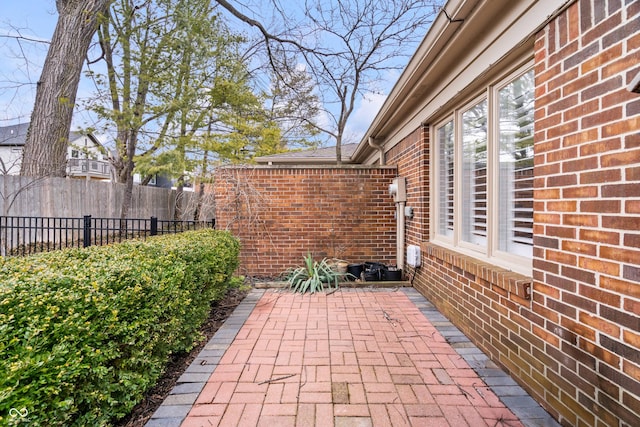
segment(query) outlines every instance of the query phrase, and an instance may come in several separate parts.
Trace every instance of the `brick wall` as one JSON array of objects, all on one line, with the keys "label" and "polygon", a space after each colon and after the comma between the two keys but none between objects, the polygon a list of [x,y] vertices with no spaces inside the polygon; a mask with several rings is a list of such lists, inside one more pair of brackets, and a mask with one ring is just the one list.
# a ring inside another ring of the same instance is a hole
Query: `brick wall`
[{"label": "brick wall", "polygon": [[350,262],[377,261],[395,265],[396,230],[393,199],[388,193],[388,186],[396,175],[395,167],[292,168],[282,167],[256,167],[252,168],[222,168],[217,171],[215,183],[217,228],[231,230],[242,242],[240,274],[258,277],[276,277],[289,268],[301,265],[303,257],[310,251],[317,260],[324,257],[345,259]]},{"label": "brick wall", "polygon": [[424,224],[429,224],[429,198],[427,197],[429,185],[428,162],[429,162],[428,127],[418,129],[386,153],[385,158],[386,164],[397,165],[399,175],[407,178],[407,201],[406,206],[414,208],[414,215],[412,219],[407,218],[405,224],[406,244],[417,244],[428,237]]},{"label": "brick wall", "polygon": [[[423,266],[410,274],[416,287],[554,415],[563,425],[590,426],[640,426],[640,96],[625,89],[640,69],[640,1],[608,0],[581,0],[571,4],[537,34],[535,45],[536,96],[534,242],[533,278],[523,277],[428,242],[428,204],[421,205],[419,223],[407,225],[407,244],[422,244]],[[398,163],[398,174],[413,177],[409,190],[428,200],[428,172],[428,134],[421,128],[388,153],[390,162]]]},{"label": "brick wall", "polygon": [[544,395],[554,401],[567,420],[580,423],[616,425],[615,418],[632,425],[640,425],[640,260],[640,101],[640,97],[625,88],[640,70],[640,2],[607,1],[578,1],[538,34],[536,45],[535,232],[533,312],[540,317],[532,332],[544,339],[550,362],[546,372],[555,386]]}]

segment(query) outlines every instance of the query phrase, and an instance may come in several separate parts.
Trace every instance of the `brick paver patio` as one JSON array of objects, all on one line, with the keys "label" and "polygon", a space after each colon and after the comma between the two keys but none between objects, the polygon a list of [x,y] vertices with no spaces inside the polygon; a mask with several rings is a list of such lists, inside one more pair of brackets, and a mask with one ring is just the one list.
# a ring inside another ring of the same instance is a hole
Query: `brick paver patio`
[{"label": "brick paver patio", "polygon": [[146,426],[336,426],[495,426],[556,425],[552,418],[518,386],[492,363],[412,288],[396,290],[342,290],[329,294],[301,295],[283,291],[253,291],[246,306],[239,306],[239,314],[229,319],[229,326],[220,330],[183,376],[176,388]]}]

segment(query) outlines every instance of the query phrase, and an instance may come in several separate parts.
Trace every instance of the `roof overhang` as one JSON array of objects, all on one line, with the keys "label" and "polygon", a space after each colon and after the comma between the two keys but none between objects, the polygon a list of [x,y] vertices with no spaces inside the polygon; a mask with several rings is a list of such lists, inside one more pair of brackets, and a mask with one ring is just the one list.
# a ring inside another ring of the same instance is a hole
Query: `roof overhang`
[{"label": "roof overhang", "polygon": [[[268,165],[336,165],[336,146],[332,146],[296,151],[290,151],[278,154],[257,157],[254,159],[257,164]],[[357,144],[343,144],[341,147],[341,164],[351,164],[354,162],[351,159]]]},{"label": "roof overhang", "polygon": [[[277,157],[271,158],[267,160],[263,159],[256,159],[256,163],[262,165],[267,165],[271,166],[280,165],[327,165],[336,164],[336,157],[335,156],[331,157],[325,157],[305,158],[295,157],[297,158]],[[351,164],[353,163],[350,158],[342,158],[341,163],[344,164]]]},{"label": "roof overhang", "polygon": [[352,158],[357,164],[377,160],[376,148],[367,142],[373,137],[387,150],[427,121],[432,116],[458,97],[471,90],[479,77],[492,72],[496,63],[503,63],[507,56],[521,57],[525,51],[533,55],[533,37],[553,17],[576,0],[449,0],[444,7],[447,13],[440,12],[357,147]]}]

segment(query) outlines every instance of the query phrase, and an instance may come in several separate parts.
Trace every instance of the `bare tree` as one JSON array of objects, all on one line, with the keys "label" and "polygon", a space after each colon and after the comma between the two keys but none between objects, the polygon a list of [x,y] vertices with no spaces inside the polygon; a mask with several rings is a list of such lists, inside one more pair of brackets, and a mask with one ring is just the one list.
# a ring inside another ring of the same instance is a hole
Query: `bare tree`
[{"label": "bare tree", "polygon": [[[435,4],[440,4],[442,0],[336,0],[332,1],[310,0],[302,5],[301,19],[291,20],[291,11],[283,9],[278,0],[273,0],[273,10],[280,19],[275,25],[282,25],[283,31],[271,31],[261,21],[241,12],[227,0],[215,1],[241,21],[258,30],[264,39],[267,53],[275,73],[285,74],[298,69],[299,63],[304,63],[307,71],[317,82],[329,123],[319,125],[316,117],[303,117],[309,123],[335,140],[337,164],[342,162],[341,148],[348,122],[358,98],[367,91],[372,91],[385,72],[403,66],[396,59],[411,53],[410,44],[422,37],[436,12]],[[59,15],[57,24],[37,88],[35,104],[25,148],[21,174],[33,176],[65,176],[66,148],[81,70],[91,41],[101,17],[105,15],[111,0],[55,0]],[[135,153],[129,152],[123,158],[130,162]],[[138,10],[134,4],[133,13]]]},{"label": "bare tree", "polygon": [[257,29],[265,41],[269,61],[276,74],[286,75],[298,70],[299,63],[303,63],[318,86],[328,123],[319,125],[316,117],[305,117],[308,123],[331,137],[336,142],[336,160],[338,165],[342,162],[341,146],[344,139],[348,121],[354,110],[357,100],[367,92],[376,92],[378,83],[384,78],[384,73],[401,68],[405,65],[399,58],[408,56],[413,53],[412,46],[423,37],[426,30],[439,10],[442,0],[336,0],[332,1],[314,0],[306,1],[300,12],[301,19],[292,20],[292,11],[283,9],[277,0],[272,0],[275,13],[278,18],[276,25],[282,25],[283,31],[272,31],[261,22],[242,12],[227,0],[215,0],[238,19]]},{"label": "bare tree", "polygon": [[100,19],[111,0],[56,0],[56,6],[59,14],[57,24],[37,87],[36,98],[24,150],[21,174],[29,176],[64,176],[66,171],[66,153],[72,117],[80,75],[87,51]]}]

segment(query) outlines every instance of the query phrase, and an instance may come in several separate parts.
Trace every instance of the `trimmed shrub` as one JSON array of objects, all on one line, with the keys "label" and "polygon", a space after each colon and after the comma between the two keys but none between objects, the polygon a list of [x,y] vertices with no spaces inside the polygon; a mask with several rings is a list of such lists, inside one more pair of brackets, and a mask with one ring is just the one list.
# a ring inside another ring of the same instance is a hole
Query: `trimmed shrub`
[{"label": "trimmed shrub", "polygon": [[229,233],[211,230],[202,230],[151,238],[145,241],[128,241],[117,245],[51,252],[23,258],[0,259],[0,425],[52,426],[57,425],[102,426],[127,415],[162,374],[170,354],[190,350],[199,337],[198,329],[207,317],[212,302],[226,293],[232,275],[238,265],[239,243]]}]

